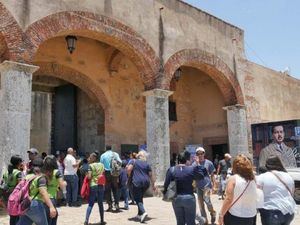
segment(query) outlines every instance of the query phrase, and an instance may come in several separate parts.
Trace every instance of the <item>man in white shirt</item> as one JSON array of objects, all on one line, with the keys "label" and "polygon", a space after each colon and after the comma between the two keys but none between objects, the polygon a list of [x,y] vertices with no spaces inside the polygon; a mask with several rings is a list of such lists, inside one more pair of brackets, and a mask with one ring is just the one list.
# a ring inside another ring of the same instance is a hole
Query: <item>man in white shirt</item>
[{"label": "man in white shirt", "polygon": [[263,168],[264,166],[265,168],[266,161],[271,155],[275,155],[279,157],[280,158],[282,162],[284,167],[286,168],[288,167],[293,168],[297,167],[295,156],[293,153],[292,149],[285,145],[283,141],[284,141],[284,129],[282,125],[278,125],[273,127],[272,128],[272,134],[273,142],[271,143],[263,149],[261,150],[259,158],[259,167]]},{"label": "man in white shirt", "polygon": [[64,160],[65,169],[64,172],[64,177],[67,183],[67,202],[70,207],[75,206],[79,206],[78,201],[77,203],[78,189],[78,180],[77,171],[80,161],[76,161],[75,157],[74,156],[74,151],[72,148],[68,148],[67,153],[67,155]]}]

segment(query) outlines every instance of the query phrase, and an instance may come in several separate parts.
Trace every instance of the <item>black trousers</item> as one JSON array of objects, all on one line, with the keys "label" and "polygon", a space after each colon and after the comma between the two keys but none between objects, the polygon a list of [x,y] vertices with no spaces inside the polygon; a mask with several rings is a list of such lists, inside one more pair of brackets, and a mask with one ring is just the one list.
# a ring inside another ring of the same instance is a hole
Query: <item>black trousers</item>
[{"label": "black trousers", "polygon": [[106,201],[110,208],[111,206],[112,208],[112,200],[111,191],[113,194],[115,206],[119,204],[119,193],[118,195],[119,189],[118,185],[119,181],[119,177],[115,177],[111,175],[110,171],[105,171],[106,184],[105,187],[105,197]]},{"label": "black trousers", "polygon": [[232,215],[228,212],[227,212],[224,217],[224,225],[253,225],[255,220],[255,215],[254,217],[246,218],[239,217]]}]

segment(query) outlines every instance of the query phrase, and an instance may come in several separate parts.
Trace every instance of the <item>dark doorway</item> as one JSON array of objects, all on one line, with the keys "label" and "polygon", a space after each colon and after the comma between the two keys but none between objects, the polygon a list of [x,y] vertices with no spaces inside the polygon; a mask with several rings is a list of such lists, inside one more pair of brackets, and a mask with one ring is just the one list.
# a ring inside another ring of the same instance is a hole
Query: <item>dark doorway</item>
[{"label": "dark doorway", "polygon": [[217,154],[219,156],[219,160],[224,158],[224,154],[229,152],[228,149],[228,144],[220,144],[216,145],[213,145],[211,146],[212,150],[212,155],[214,160],[215,159]]},{"label": "dark doorway", "polygon": [[76,87],[73,85],[64,85],[55,88],[55,92],[53,102],[52,125],[53,123],[52,136],[52,155],[57,151],[66,151],[68,147],[77,148],[77,134],[76,99]]}]

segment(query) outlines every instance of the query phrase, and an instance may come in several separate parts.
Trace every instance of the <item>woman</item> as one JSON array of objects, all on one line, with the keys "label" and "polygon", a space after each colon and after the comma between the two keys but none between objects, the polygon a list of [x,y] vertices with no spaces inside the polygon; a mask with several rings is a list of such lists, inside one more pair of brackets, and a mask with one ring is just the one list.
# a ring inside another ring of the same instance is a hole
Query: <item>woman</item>
[{"label": "woman", "polygon": [[[5,189],[6,189],[4,194],[3,192],[2,194],[4,198],[4,202],[7,202],[9,196],[20,181],[21,181],[22,177],[22,173],[23,161],[20,155],[13,155],[10,160],[10,164],[8,166],[8,170],[4,173],[3,178],[4,185],[6,186]],[[15,225],[17,222],[19,218],[18,216],[11,216],[10,214],[10,225]]]},{"label": "woman", "polygon": [[226,196],[219,214],[219,225],[225,224],[226,225],[250,225],[254,224],[256,213],[256,184],[254,179],[255,177],[252,168],[252,163],[246,156],[242,155],[238,155],[235,159],[233,163],[232,171],[234,175],[230,177],[227,182],[226,192]]},{"label": "woman", "polygon": [[89,163],[90,163],[87,176],[90,181],[90,192],[86,214],[84,225],[88,225],[90,215],[96,199],[97,199],[99,209],[100,217],[101,220],[100,225],[103,225],[107,223],[105,222],[104,221],[104,209],[103,205],[104,191],[104,185],[99,185],[98,183],[98,179],[100,175],[104,172],[104,165],[101,163],[97,161],[98,157],[96,153],[91,153],[89,159]]},{"label": "woman", "polygon": [[[66,182],[63,180],[63,176],[59,170],[57,168],[57,162],[56,158],[52,155],[49,155],[44,158],[44,161],[43,170],[46,176],[47,180],[47,191],[54,207],[56,207],[57,192],[59,187],[62,190],[64,190],[66,186]],[[51,218],[50,215],[50,210],[46,204],[44,204],[46,211],[48,223],[48,225],[56,225],[57,223],[58,213],[55,217]]]},{"label": "woman", "polygon": [[296,210],[296,204],[293,198],[294,189],[294,182],[292,178],[286,171],[279,157],[277,156],[272,156],[267,159],[266,166],[267,172],[258,176],[257,179],[257,183],[258,187],[262,189],[264,193],[264,203],[263,208],[259,210],[260,212],[262,225],[289,225],[294,218],[294,214]]},{"label": "woman", "polygon": [[[29,210],[25,214],[21,216],[17,224],[18,225],[31,225],[35,222],[35,225],[48,225],[47,217],[45,208],[44,203],[46,204],[49,209],[49,214],[52,219],[56,216],[57,212],[50,199],[47,190],[47,181],[45,175],[41,171],[43,165],[43,161],[41,158],[33,159],[32,166],[29,172],[25,179],[33,179],[31,183],[30,182],[29,194],[32,200]],[[45,173],[52,173],[54,170],[46,170]]]},{"label": "woman", "polygon": [[128,165],[127,169],[129,178],[131,176],[132,181],[131,179],[132,190],[133,196],[138,208],[138,214],[136,218],[140,220],[141,223],[143,223],[148,215],[144,208],[143,200],[143,196],[146,191],[149,187],[151,182],[151,186],[154,192],[155,190],[156,192],[155,182],[150,165],[146,161],[147,159],[145,151],[141,151],[136,155],[137,159],[136,160],[132,160]]},{"label": "woman", "polygon": [[195,197],[193,191],[193,186],[192,184],[194,180],[204,179],[202,178],[207,174],[206,170],[203,166],[199,165],[199,159],[197,155],[195,158],[197,166],[188,166],[187,163],[189,163],[190,157],[190,153],[186,152],[178,154],[178,165],[174,167],[173,166],[174,170],[169,169],[167,172],[166,177],[164,184],[164,189],[163,193],[166,193],[168,187],[171,181],[174,180],[176,181],[177,192],[177,196],[172,203],[176,218],[177,222],[177,225],[195,225],[196,209],[196,202]]}]

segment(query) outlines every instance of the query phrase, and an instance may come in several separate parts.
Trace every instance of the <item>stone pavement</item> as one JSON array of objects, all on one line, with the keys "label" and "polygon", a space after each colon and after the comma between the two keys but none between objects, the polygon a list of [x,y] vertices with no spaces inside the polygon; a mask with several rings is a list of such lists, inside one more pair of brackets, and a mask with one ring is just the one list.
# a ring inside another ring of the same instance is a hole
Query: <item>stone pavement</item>
[{"label": "stone pavement", "polygon": [[[158,225],[176,225],[176,221],[172,207],[171,203],[162,202],[161,198],[152,197],[150,198],[145,198],[145,208],[148,214],[149,218],[145,222],[145,224]],[[76,208],[62,207],[58,209],[59,213],[58,225],[83,225],[87,205],[85,203],[82,207]],[[123,210],[119,213],[105,213],[105,220],[107,223],[107,225],[137,225],[141,223],[131,220],[137,213],[137,208],[135,205],[131,205],[129,210]],[[90,224],[95,225],[99,224],[100,219],[99,218],[98,208],[95,203],[91,216],[90,220]],[[221,205],[222,201],[218,200],[216,195],[213,195],[212,198],[216,211],[219,212]],[[8,225],[9,218],[1,212],[0,217],[0,225]],[[300,225],[300,214],[298,213],[293,221],[291,225]],[[258,217],[258,221],[257,225],[260,225],[259,214]],[[120,204],[121,208],[123,205],[123,201]],[[107,205],[104,206],[107,208]]]}]

